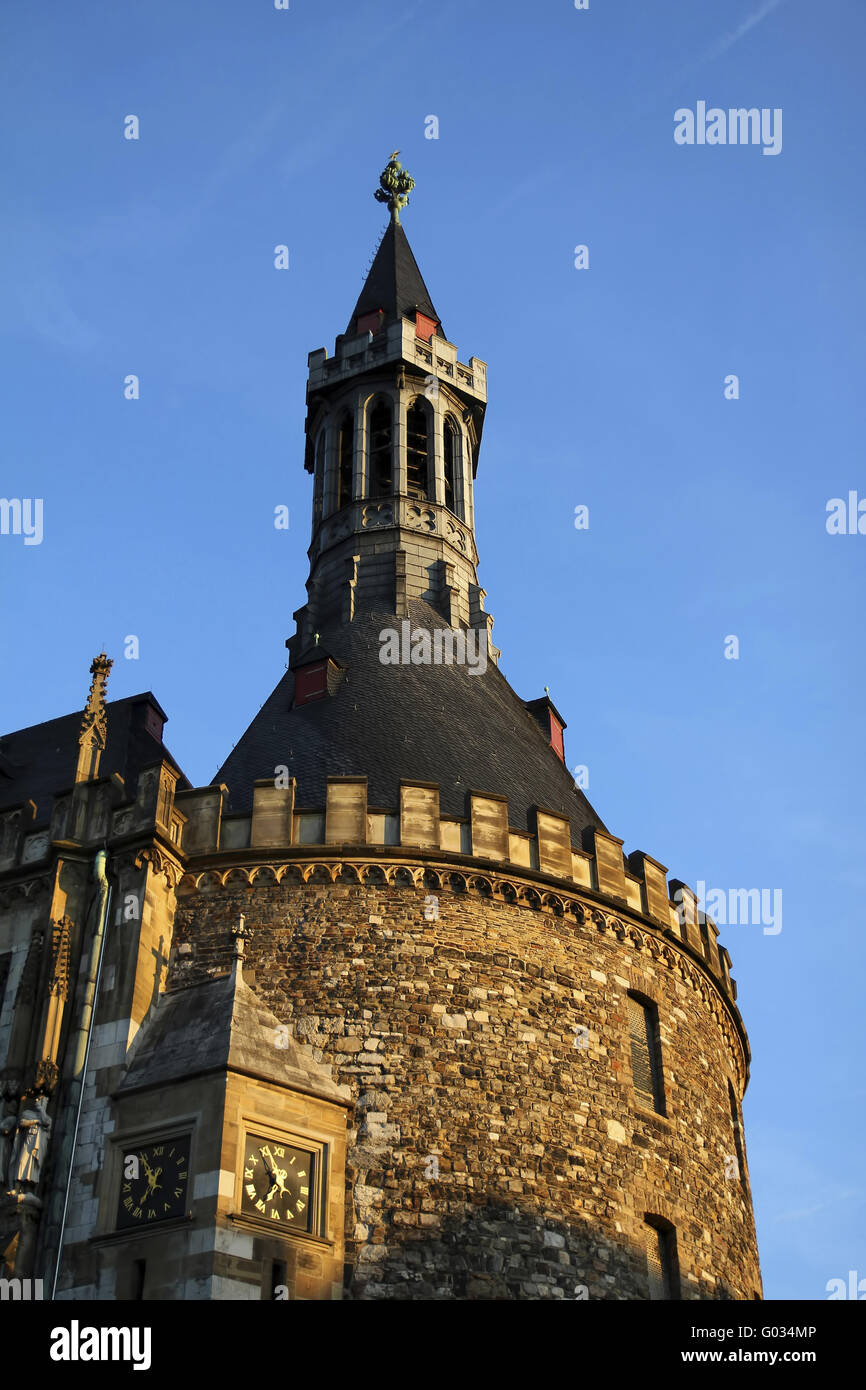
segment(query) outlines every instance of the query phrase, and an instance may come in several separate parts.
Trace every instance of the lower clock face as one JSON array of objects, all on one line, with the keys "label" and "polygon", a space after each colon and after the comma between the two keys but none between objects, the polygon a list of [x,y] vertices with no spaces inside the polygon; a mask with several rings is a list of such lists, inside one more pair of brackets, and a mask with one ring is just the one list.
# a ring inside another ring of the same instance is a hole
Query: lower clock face
[{"label": "lower clock face", "polygon": [[274,1223],[282,1228],[309,1232],[313,1231],[314,1153],[254,1134],[247,1134],[244,1158],[242,1197],[242,1211]]},{"label": "lower clock face", "polygon": [[168,1140],[154,1142],[125,1150],[122,1156],[122,1171],[117,1223],[118,1227],[145,1226],[154,1222],[185,1214],[189,1170],[190,1134]]}]

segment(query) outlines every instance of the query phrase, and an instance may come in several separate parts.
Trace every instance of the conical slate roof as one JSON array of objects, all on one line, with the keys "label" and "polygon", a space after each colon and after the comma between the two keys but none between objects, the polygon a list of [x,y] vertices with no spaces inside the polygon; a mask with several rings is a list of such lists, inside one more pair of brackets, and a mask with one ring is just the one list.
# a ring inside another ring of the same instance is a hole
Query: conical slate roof
[{"label": "conical slate roof", "polygon": [[392,220],[386,229],[347,328],[347,334],[353,334],[358,316],[382,310],[388,320],[413,315],[416,309],[441,324],[401,223]]},{"label": "conical slate roof", "polygon": [[[469,791],[492,793],[508,797],[510,825],[531,831],[534,805],[570,816],[575,845],[585,825],[604,825],[521,700],[491,660],[483,673],[472,673],[467,665],[385,665],[380,660],[380,632],[388,627],[400,631],[401,620],[384,611],[362,614],[346,625],[323,626],[321,646],[346,667],[341,680],[330,697],[292,709],[295,673],[286,673],[213,779],[228,786],[231,810],[250,810],[255,779],[274,778],[276,768],[284,765],[297,781],[296,806],[324,809],[328,776],[367,776],[369,807],[395,811],[400,805],[400,780],[438,783],[442,815],[457,818],[467,816]],[[448,627],[443,618],[421,599],[409,603],[412,627]]]}]

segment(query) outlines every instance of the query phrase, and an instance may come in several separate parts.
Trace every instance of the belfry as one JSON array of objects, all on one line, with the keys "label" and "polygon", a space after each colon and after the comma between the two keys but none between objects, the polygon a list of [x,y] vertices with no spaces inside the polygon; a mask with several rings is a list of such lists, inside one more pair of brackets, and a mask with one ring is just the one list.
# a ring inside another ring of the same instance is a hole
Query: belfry
[{"label": "belfry", "polygon": [[303,464],[313,480],[308,589],[287,637],[288,668],[208,786],[192,787],[162,739],[166,715],[151,693],[109,701],[110,658],[97,656],[86,709],[0,738],[0,1253],[4,1278],[39,1279],[57,1300],[316,1300],[755,1299],[762,1293],[741,1113],[750,1057],[727,952],[692,891],[645,851],[625,851],[576,784],[565,763],[565,720],[546,692],[520,698],[503,674],[479,577],[474,493],[487,400],[487,365],[450,343],[399,218],[415,185],[393,152],[375,194],[390,216],[364,286],[334,349],[309,353]]}]

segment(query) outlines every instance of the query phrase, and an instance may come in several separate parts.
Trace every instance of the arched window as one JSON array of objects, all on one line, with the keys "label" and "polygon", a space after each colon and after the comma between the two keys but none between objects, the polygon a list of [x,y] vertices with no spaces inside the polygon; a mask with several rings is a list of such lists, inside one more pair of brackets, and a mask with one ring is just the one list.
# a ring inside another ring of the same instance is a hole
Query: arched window
[{"label": "arched window", "polygon": [[429,418],[427,409],[420,400],[416,399],[407,411],[407,492],[410,497],[417,499],[428,499],[428,486]]},{"label": "arched window", "polygon": [[649,1299],[655,1301],[677,1299],[679,1295],[679,1284],[676,1248],[676,1233],[674,1227],[663,1218],[646,1213],[645,1226]]},{"label": "arched window", "polygon": [[338,509],[344,506],[352,500],[353,490],[353,456],[354,452],[353,423],[351,415],[346,411],[340,421],[339,436]]},{"label": "arched window", "polygon": [[389,496],[392,492],[392,414],[390,404],[380,400],[372,410],[370,417],[370,497]]},{"label": "arched window", "polygon": [[458,509],[457,476],[459,453],[459,442],[457,429],[452,420],[446,417],[444,424],[443,444],[445,505],[452,513],[457,514]]},{"label": "arched window", "polygon": [[651,1001],[641,996],[629,993],[627,1002],[632,1066],[633,1085],[638,1101],[660,1114],[665,1114],[662,1071],[661,1073],[657,1008]]},{"label": "arched window", "polygon": [[325,433],[323,429],[319,434],[316,446],[314,481],[313,516],[314,526],[321,521],[323,513],[324,485],[325,457]]}]

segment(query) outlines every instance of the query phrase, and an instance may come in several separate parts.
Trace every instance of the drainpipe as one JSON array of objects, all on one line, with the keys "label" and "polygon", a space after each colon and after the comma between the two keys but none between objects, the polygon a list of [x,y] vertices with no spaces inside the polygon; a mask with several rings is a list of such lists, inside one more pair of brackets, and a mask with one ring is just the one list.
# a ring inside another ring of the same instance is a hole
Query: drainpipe
[{"label": "drainpipe", "polygon": [[101,973],[107,924],[112,893],[111,886],[106,875],[107,853],[104,848],[96,853],[92,874],[98,886],[97,901],[97,918],[91,943],[84,997],[79,1024],[71,1050],[73,1054],[73,1064],[67,1110],[75,1110],[75,1120],[71,1131],[62,1143],[57,1171],[67,1170],[64,1198],[50,1299],[55,1299],[62,1255],[62,1251],[83,1102],[85,1078],[91,1043],[96,1001]]}]

